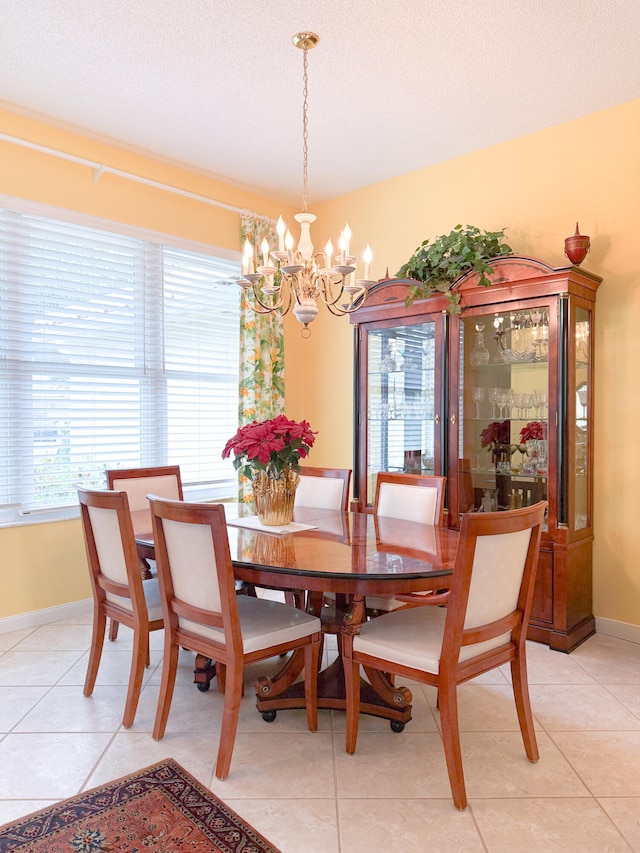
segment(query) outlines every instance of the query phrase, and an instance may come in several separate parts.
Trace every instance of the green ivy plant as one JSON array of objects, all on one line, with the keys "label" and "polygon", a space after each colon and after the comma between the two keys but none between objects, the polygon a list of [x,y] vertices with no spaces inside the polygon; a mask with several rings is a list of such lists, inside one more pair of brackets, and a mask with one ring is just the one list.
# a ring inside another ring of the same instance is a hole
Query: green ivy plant
[{"label": "green ivy plant", "polygon": [[415,299],[424,298],[435,292],[441,292],[447,295],[449,299],[448,312],[454,314],[460,313],[460,295],[451,289],[452,283],[462,274],[471,270],[480,274],[478,285],[486,287],[492,284],[488,276],[494,271],[488,262],[491,258],[509,255],[512,250],[503,240],[505,229],[492,232],[482,230],[474,226],[463,226],[459,224],[447,235],[440,235],[431,243],[427,239],[418,247],[408,262],[403,265],[397,274],[397,278],[409,278],[421,283],[412,285],[405,300],[406,306],[411,305]]}]

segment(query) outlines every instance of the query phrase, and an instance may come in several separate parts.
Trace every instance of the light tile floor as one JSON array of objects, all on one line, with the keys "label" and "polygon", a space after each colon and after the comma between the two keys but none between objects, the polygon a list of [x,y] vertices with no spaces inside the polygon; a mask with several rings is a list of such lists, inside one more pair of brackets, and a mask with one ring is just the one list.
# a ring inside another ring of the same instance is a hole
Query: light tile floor
[{"label": "light tile floor", "polygon": [[414,718],[402,734],[393,734],[386,722],[363,717],[355,756],[344,753],[344,714],[321,711],[318,733],[308,733],[304,712],[280,712],[272,724],[265,723],[255,709],[250,685],[272,662],[249,668],[230,776],[223,783],[213,776],[222,701],[214,683],[210,692],[200,693],[192,683],[193,656],[182,652],[178,684],[165,737],[157,743],[151,736],[161,669],[162,632],[153,633],[151,659],[134,726],[127,731],[120,726],[130,659],[131,633],[121,626],[119,640],[106,646],[94,696],[81,695],[91,631],[88,616],[0,636],[0,824],[168,757],[174,758],[286,853],[365,853],[461,851],[597,853],[640,850],[640,645],[597,634],[568,656],[530,642],[529,646],[530,686],[541,758],[536,765],[527,762],[520,737],[506,667],[460,688],[460,723],[469,808],[459,813],[451,802],[433,690],[414,684]]}]

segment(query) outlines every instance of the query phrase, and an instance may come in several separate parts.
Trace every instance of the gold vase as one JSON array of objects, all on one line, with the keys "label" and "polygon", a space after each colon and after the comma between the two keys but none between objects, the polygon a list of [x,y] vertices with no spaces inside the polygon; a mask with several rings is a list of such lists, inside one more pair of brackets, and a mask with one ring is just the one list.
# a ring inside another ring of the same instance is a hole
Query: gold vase
[{"label": "gold vase", "polygon": [[266,471],[260,471],[252,478],[252,487],[256,510],[259,519],[262,524],[271,526],[288,524],[292,521],[296,489],[299,481],[299,474],[287,465],[281,472],[274,472],[277,476],[269,476]]}]

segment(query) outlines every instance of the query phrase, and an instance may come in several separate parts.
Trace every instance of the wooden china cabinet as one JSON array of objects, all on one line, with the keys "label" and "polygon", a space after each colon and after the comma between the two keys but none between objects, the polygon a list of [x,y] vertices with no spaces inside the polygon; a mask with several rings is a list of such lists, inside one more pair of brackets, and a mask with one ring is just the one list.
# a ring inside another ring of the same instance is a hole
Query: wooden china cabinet
[{"label": "wooden china cabinet", "polygon": [[545,498],[549,504],[540,557],[529,637],[568,653],[596,630],[592,612],[593,344],[595,297],[601,278],[575,266],[555,268],[533,258],[511,256],[494,260],[491,287],[478,287],[478,275],[469,272],[452,286],[461,296],[461,314],[447,314],[448,299],[440,294],[404,306],[411,280],[383,279],[370,289],[366,304],[350,319],[355,325],[355,423],[354,500],[356,509],[366,510],[372,503],[378,471],[403,471],[447,476],[447,524],[458,528],[462,512],[526,506]]}]

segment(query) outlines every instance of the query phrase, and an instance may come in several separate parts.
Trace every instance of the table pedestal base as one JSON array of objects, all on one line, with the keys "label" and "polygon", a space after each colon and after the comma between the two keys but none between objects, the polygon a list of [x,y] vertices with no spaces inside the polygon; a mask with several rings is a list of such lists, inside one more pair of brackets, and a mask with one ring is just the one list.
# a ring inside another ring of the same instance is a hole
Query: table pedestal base
[{"label": "table pedestal base", "polygon": [[[375,670],[365,670],[372,683],[361,679],[361,698],[360,713],[378,717],[389,720],[392,729],[397,732],[402,731],[406,723],[411,720],[411,693],[407,688],[394,686],[387,676]],[[278,710],[297,709],[305,709],[304,683],[299,681],[292,684],[281,692],[277,692],[278,678],[272,679],[260,678],[256,684],[256,707],[266,721],[273,721]],[[330,666],[318,673],[318,685],[317,689],[319,709],[346,710],[345,686],[342,660],[339,656]],[[296,669],[295,653],[284,669],[287,670],[290,663]]]}]

